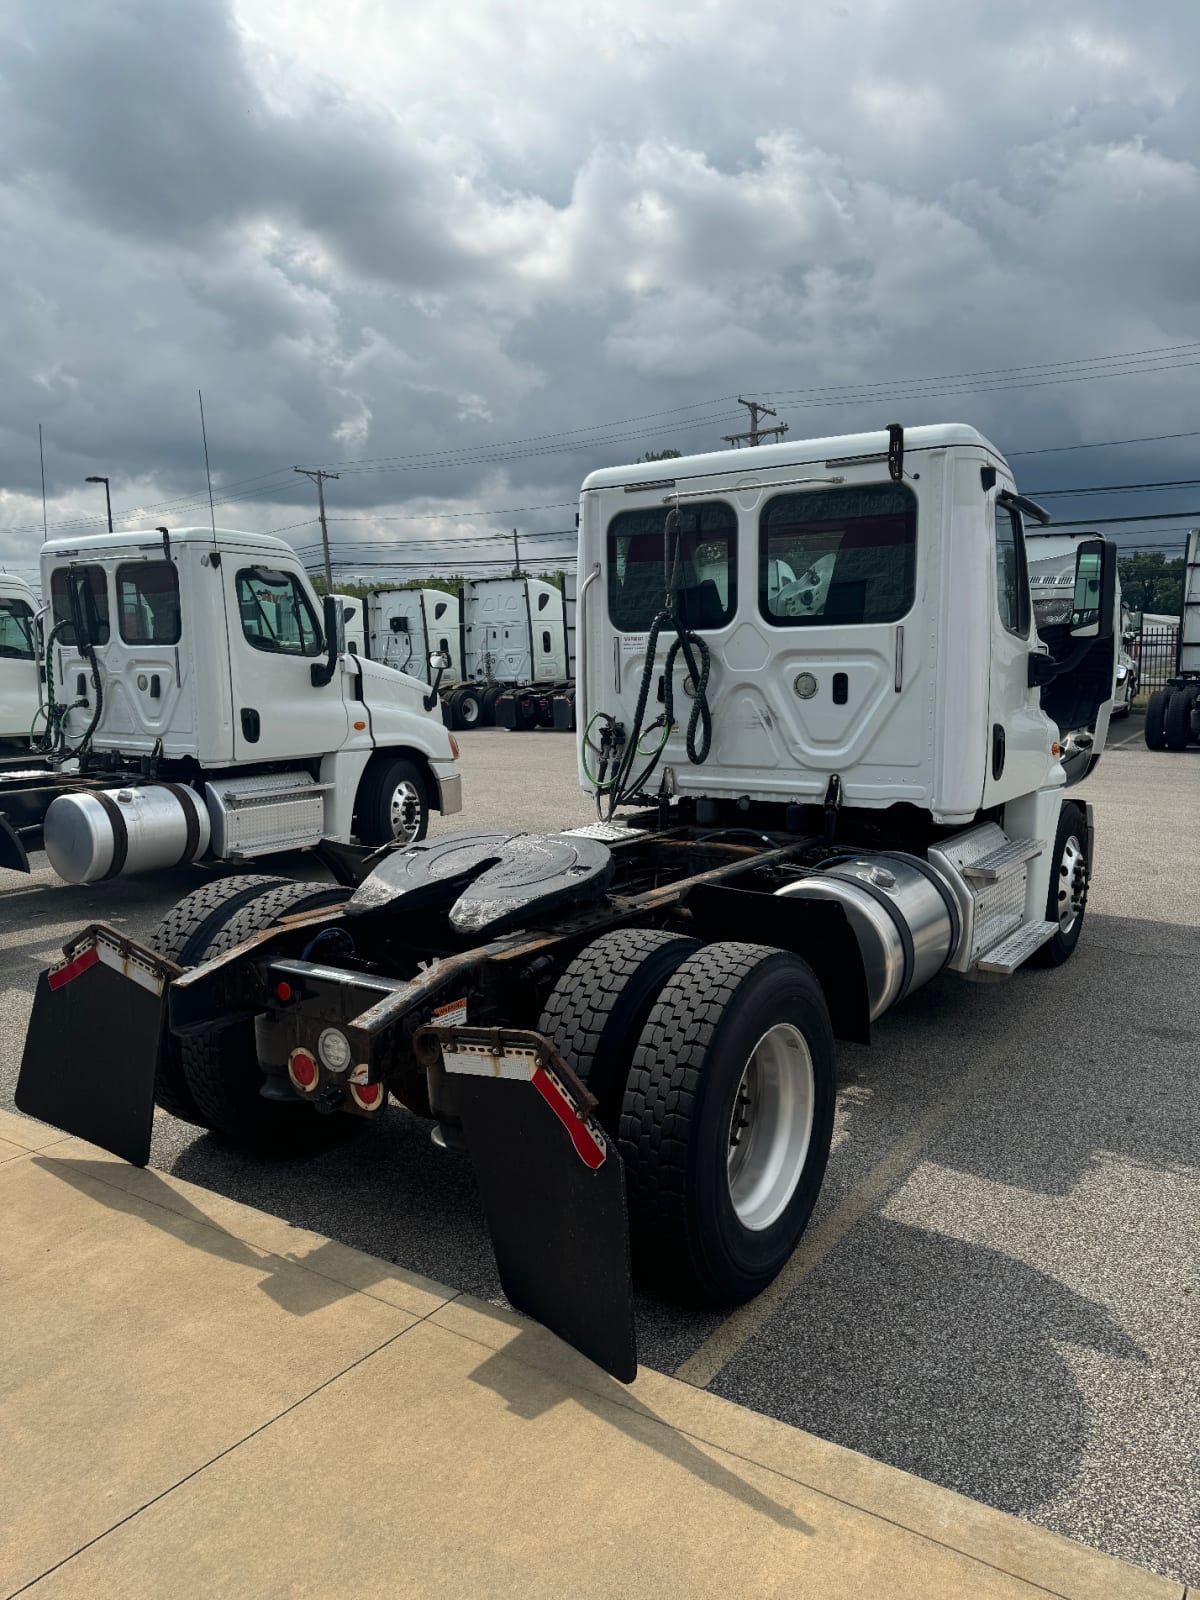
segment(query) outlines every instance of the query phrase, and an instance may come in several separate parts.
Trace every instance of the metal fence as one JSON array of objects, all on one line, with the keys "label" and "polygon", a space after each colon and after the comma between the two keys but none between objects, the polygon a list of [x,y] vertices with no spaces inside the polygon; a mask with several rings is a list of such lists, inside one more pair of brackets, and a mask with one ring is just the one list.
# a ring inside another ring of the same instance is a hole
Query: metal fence
[{"label": "metal fence", "polygon": [[1133,635],[1127,647],[1137,664],[1139,694],[1145,696],[1163,685],[1175,674],[1179,625],[1161,627],[1146,627]]}]

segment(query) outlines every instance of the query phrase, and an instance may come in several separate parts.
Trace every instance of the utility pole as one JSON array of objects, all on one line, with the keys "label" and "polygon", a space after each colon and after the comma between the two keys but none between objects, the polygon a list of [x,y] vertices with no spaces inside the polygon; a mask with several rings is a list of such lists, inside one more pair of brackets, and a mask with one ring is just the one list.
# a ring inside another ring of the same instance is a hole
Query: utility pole
[{"label": "utility pole", "polygon": [[514,554],[514,559],[515,563],[514,567],[513,576],[518,579],[521,577],[521,570],[519,548],[518,530],[514,528],[513,532]]},{"label": "utility pole", "polygon": [[295,466],[294,471],[308,477],[316,483],[318,491],[319,513],[324,559],[326,586],[326,593],[333,594],[333,587],[329,543],[327,529],[323,485],[325,479],[338,479],[340,474],[319,469],[307,469]]},{"label": "utility pole", "polygon": [[745,400],[739,394],[738,403],[746,407],[750,413],[750,427],[748,431],[722,437],[724,442],[728,442],[736,448],[746,441],[752,447],[756,446],[769,435],[775,435],[781,438],[789,431],[788,424],[783,423],[768,427],[759,427],[759,414],[774,417],[778,415],[775,410],[761,403]]}]

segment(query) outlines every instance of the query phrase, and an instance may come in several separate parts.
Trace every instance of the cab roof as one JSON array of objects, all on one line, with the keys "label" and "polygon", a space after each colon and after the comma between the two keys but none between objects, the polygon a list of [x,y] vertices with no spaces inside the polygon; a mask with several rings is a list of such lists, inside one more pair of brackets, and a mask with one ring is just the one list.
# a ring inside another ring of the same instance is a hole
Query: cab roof
[{"label": "cab roof", "polygon": [[[153,549],[162,552],[164,536],[158,527],[60,538],[49,540],[42,546],[41,556],[51,558],[63,555],[93,556],[99,558],[124,551]],[[221,528],[214,529],[206,527],[170,528],[168,532],[172,547],[199,545],[274,555],[286,554],[295,557],[296,551],[287,542],[273,535]]]},{"label": "cab roof", "polygon": [[[654,485],[727,473],[744,474],[766,468],[821,465],[850,458],[879,456],[886,459],[889,437],[886,428],[871,432],[809,439],[786,440],[777,444],[726,450],[597,470],[584,479],[583,492],[642,484]],[[904,430],[904,453],[956,447],[974,447],[991,456],[1007,472],[1009,468],[1002,454],[981,432],[966,424],[948,423],[916,426]]]}]

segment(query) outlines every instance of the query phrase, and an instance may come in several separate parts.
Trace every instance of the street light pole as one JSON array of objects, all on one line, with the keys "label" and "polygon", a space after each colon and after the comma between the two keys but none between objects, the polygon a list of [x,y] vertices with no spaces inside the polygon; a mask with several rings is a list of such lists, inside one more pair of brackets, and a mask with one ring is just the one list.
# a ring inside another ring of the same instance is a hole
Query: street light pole
[{"label": "street light pole", "polygon": [[105,487],[108,531],[113,532],[113,524],[111,502],[108,477],[90,476],[84,480],[89,483],[103,483]]}]

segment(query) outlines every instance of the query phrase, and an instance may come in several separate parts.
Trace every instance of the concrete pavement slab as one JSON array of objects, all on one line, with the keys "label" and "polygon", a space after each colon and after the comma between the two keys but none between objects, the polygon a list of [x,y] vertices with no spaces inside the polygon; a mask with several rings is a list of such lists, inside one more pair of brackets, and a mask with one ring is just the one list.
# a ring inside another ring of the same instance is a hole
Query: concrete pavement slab
[{"label": "concrete pavement slab", "polygon": [[[1059,1565],[1033,1584],[1004,1567],[813,1488],[795,1475],[783,1447],[776,1466],[686,1432],[669,1413],[676,1384],[660,1379],[660,1414],[643,1400],[583,1386],[427,1320],[37,1584],[29,1592],[40,1600],[113,1594],[132,1600],[168,1592],[186,1571],[191,1591],[236,1600],[275,1596],[416,1596],[625,1597],[786,1596],[793,1600],[885,1594],[892,1600],[968,1595],[974,1600],[1015,1600],[1046,1591],[1093,1600],[1177,1600],[1182,1590],[1090,1553],[1082,1554],[1081,1586]],[[749,1419],[740,1442],[753,1447],[757,1419]],[[786,1430],[767,1424],[781,1447]]]},{"label": "concrete pavement slab", "polygon": [[0,1505],[6,1509],[0,1552],[0,1593],[8,1594],[71,1555],[412,1324],[412,1316],[91,1176],[88,1162],[53,1159],[47,1151],[0,1164],[0,1208],[5,1220],[0,1256],[5,1359],[0,1364],[0,1406],[4,1419],[4,1448],[0,1453]]}]

